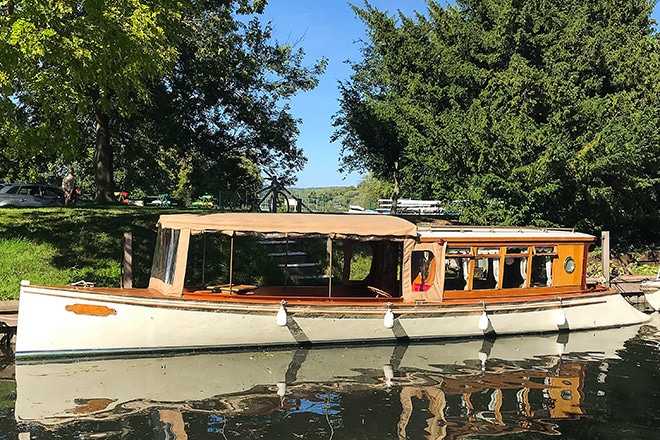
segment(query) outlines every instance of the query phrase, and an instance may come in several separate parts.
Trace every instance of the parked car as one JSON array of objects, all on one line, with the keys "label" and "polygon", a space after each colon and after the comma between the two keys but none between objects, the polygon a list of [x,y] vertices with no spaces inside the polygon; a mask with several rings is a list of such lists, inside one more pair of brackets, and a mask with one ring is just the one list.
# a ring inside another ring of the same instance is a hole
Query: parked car
[{"label": "parked car", "polygon": [[0,189],[0,207],[30,207],[53,206],[64,206],[64,192],[59,188],[51,185],[39,184],[4,184]]}]

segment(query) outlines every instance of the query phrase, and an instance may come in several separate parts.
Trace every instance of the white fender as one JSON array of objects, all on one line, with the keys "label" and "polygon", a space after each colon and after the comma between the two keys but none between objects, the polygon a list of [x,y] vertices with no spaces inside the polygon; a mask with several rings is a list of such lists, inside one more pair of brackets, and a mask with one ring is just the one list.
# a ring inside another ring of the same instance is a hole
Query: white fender
[{"label": "white fender", "polygon": [[282,300],[279,310],[277,314],[276,322],[278,326],[286,326],[287,322],[287,315],[285,307],[285,302],[286,301]]}]

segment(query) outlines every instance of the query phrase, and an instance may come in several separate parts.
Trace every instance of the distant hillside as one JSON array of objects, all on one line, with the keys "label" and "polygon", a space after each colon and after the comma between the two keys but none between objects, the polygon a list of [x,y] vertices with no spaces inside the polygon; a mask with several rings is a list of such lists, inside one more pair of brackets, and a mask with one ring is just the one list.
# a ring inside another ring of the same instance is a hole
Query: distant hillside
[{"label": "distant hillside", "polygon": [[292,193],[303,200],[304,205],[313,211],[318,212],[344,212],[348,211],[350,205],[358,205],[368,209],[375,209],[377,206],[377,201],[378,197],[370,197],[362,187],[348,186],[338,186],[336,187],[306,188],[295,188],[291,189]]}]

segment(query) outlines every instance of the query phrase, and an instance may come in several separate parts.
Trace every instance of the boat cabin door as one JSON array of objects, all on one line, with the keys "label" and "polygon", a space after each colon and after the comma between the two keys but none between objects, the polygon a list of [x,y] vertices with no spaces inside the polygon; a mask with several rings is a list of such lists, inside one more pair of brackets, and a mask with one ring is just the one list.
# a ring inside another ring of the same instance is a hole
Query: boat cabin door
[{"label": "boat cabin door", "polygon": [[446,244],[438,242],[423,242],[415,245],[411,255],[411,292],[413,300],[442,301],[443,297],[444,272],[443,267]]}]

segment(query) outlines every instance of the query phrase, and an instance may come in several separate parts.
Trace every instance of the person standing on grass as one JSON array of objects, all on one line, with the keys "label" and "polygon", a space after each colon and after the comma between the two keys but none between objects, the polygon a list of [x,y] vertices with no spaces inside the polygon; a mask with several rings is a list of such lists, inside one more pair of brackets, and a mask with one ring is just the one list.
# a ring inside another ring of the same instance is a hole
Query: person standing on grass
[{"label": "person standing on grass", "polygon": [[65,195],[65,206],[69,206],[74,204],[76,195],[75,189],[76,185],[76,181],[73,168],[69,166],[68,170],[68,174],[63,178],[62,185],[62,189]]}]

